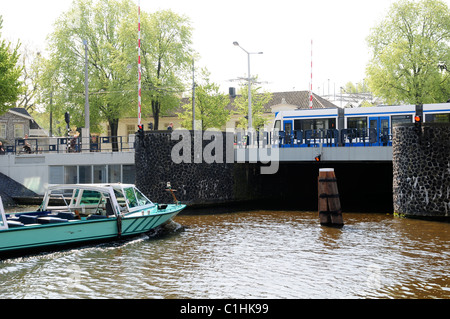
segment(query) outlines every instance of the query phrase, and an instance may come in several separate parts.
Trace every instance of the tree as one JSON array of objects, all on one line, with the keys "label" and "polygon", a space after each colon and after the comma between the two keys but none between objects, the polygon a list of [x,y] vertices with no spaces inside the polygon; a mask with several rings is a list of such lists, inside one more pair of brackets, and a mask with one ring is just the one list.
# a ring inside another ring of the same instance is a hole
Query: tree
[{"label": "tree", "polygon": [[25,45],[21,51],[21,57],[19,61],[19,64],[22,69],[20,79],[23,84],[23,89],[16,103],[16,107],[21,107],[26,109],[29,113],[33,113],[35,111],[37,99],[36,98],[38,94],[38,75],[40,67],[40,52],[37,52],[31,49],[29,45]]},{"label": "tree", "polygon": [[[46,62],[41,81],[48,101],[51,97],[53,103],[48,103],[47,108],[53,105],[53,109],[60,118],[67,110],[71,116],[71,122],[78,127],[84,127],[84,119],[85,89],[84,85],[85,59],[85,48],[84,41],[87,41],[88,53],[89,87],[89,99],[91,131],[100,131],[99,124],[103,121],[107,121],[113,137],[113,150],[117,150],[117,142],[114,137],[117,136],[119,118],[132,114],[130,106],[137,98],[137,84],[136,76],[131,76],[132,66],[128,66],[130,59],[127,55],[129,51],[125,39],[126,22],[135,21],[137,27],[137,8],[130,0],[100,0],[94,4],[92,0],[75,0],[70,9],[59,18],[55,24],[55,30],[50,37],[50,47],[51,53],[50,60]],[[134,14],[134,18],[128,17]]]},{"label": "tree", "polygon": [[365,80],[364,80],[361,82],[356,83],[356,85],[350,81],[351,82],[347,82],[343,88],[344,92],[349,94],[364,93],[370,93],[368,90],[367,85]]},{"label": "tree", "polygon": [[[256,87],[255,83],[252,83],[251,89],[252,101],[252,121],[253,129],[258,130],[264,126],[269,120],[263,117],[265,105],[272,100],[272,93],[259,93],[260,87]],[[241,86],[239,89],[238,95],[235,100],[234,103],[236,109],[235,114],[241,115],[239,120],[238,127],[245,129],[249,128],[248,127],[248,87],[246,84]]]},{"label": "tree", "polygon": [[159,116],[176,108],[179,104],[179,94],[184,91],[183,79],[187,79],[192,61],[194,53],[191,47],[192,28],[187,17],[178,15],[170,10],[163,10],[149,15],[144,13],[142,15],[141,25],[142,31],[142,103],[144,112],[152,113],[154,120],[154,128],[156,131],[159,127]]},{"label": "tree", "polygon": [[[226,108],[230,101],[228,95],[219,92],[219,85],[210,82],[209,74],[206,70],[202,70],[203,83],[199,85],[196,85],[195,92],[195,117],[196,121],[201,121],[201,129],[204,130],[211,128],[215,128],[219,129],[223,127],[230,118],[230,111]],[[192,129],[192,97],[191,97],[188,104],[182,105],[182,111],[177,114],[182,121],[181,123],[184,128]]]},{"label": "tree", "polygon": [[[6,42],[5,40],[1,40],[0,45],[0,115],[6,112],[9,108],[14,107],[19,95],[22,91],[22,84],[19,79],[21,74],[22,68],[16,64],[20,56],[19,51],[20,45],[19,43],[13,48],[10,43]],[[1,31],[3,19],[0,15],[0,29]]]},{"label": "tree", "polygon": [[437,0],[423,0],[419,2],[402,0],[393,5],[384,20],[373,29],[367,40],[373,56],[368,64],[366,72],[369,87],[375,95],[385,99],[389,103],[405,103],[412,104],[442,102],[447,100],[450,82],[447,73],[442,73],[438,67],[440,61],[450,61],[450,48],[448,44],[450,37],[450,14],[448,6],[444,2]]}]

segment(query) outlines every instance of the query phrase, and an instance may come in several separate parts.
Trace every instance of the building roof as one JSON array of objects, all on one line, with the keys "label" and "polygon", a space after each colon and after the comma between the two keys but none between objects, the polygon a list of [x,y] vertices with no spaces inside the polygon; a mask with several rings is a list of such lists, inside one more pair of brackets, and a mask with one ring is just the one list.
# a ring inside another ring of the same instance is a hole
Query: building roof
[{"label": "building roof", "polygon": [[[271,108],[276,105],[285,104],[294,105],[301,109],[309,109],[310,93],[309,91],[290,91],[286,92],[276,92],[272,93],[272,99],[266,106],[266,112],[267,108]],[[321,97],[313,93],[313,102],[312,109],[333,108],[337,108],[336,105]]]},{"label": "building roof", "polygon": [[20,116],[26,119],[30,120],[30,129],[41,129],[34,119],[28,112],[25,108],[19,107],[13,107],[15,108],[11,108],[7,111],[9,112],[16,115]]},{"label": "building roof", "polygon": [[[288,91],[286,92],[272,92],[272,98],[265,106],[265,113],[271,113],[274,106],[281,105],[291,105],[295,106],[300,109],[309,109],[310,91]],[[336,105],[321,97],[313,93],[313,109],[333,108],[337,108]],[[189,98],[183,98],[180,102],[180,107],[173,111],[169,116],[173,116],[177,113],[181,111],[181,106],[189,103]],[[236,97],[230,97],[230,102],[226,108],[231,110],[234,109],[234,101],[239,95],[234,96]]]}]

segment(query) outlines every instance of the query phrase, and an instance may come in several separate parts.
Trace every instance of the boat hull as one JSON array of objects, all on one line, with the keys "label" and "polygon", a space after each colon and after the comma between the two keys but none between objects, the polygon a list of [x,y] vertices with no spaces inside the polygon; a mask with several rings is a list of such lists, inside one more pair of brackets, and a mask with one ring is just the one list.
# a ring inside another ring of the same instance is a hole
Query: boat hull
[{"label": "boat hull", "polygon": [[96,241],[102,241],[137,235],[147,232],[167,222],[174,217],[185,208],[185,205],[170,205],[165,210],[141,216],[122,217],[118,223],[117,217],[103,219],[91,220],[80,220],[70,221],[63,223],[40,225],[32,225],[0,230],[0,257],[3,253],[18,252],[26,250],[40,249],[54,246],[67,245]]}]

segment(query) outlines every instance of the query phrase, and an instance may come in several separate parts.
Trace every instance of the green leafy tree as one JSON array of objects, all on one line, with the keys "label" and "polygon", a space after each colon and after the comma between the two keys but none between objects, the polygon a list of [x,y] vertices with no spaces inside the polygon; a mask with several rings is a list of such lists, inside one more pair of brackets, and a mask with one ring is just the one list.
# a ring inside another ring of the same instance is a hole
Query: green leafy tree
[{"label": "green leafy tree", "polygon": [[[252,103],[252,123],[253,129],[258,130],[264,126],[268,121],[264,116],[265,105],[272,100],[272,94],[267,92],[264,93],[260,93],[261,87],[257,87],[253,82],[251,87]],[[238,92],[238,95],[234,101],[235,109],[234,113],[242,116],[239,118],[238,127],[245,129],[249,128],[248,127],[248,85],[241,85]]]},{"label": "green leafy tree", "polygon": [[[209,74],[206,70],[202,70],[203,83],[199,85],[196,85],[195,92],[195,117],[196,121],[201,121],[201,129],[204,130],[211,128],[215,128],[219,129],[223,127],[230,118],[230,111],[227,107],[230,101],[228,95],[219,92],[219,85],[210,82]],[[177,114],[182,121],[181,123],[184,128],[192,129],[192,97],[191,97],[188,104],[182,105],[182,111]]]},{"label": "green leafy tree", "polygon": [[[10,43],[2,39],[0,42],[0,114],[2,114],[12,107],[14,107],[17,100],[23,89],[22,83],[19,79],[21,75],[22,69],[17,63],[20,57],[19,50],[20,45],[19,43],[13,48]],[[3,19],[0,15],[0,29],[1,31]]]},{"label": "green leafy tree", "polygon": [[438,66],[440,61],[450,61],[450,14],[448,6],[442,1],[436,0],[430,0],[414,1],[402,0],[393,4],[384,20],[373,29],[367,40],[373,56],[367,67],[367,79],[370,89],[375,95],[385,99],[387,103],[409,103],[413,104],[424,103],[442,102],[448,100],[449,82],[448,74],[441,72]]},{"label": "green leafy tree", "polygon": [[364,80],[361,82],[359,82],[355,84],[351,82],[347,82],[343,88],[344,92],[347,93],[351,94],[358,93],[370,93],[368,90],[366,81]]},{"label": "green leafy tree", "polygon": [[[48,108],[53,106],[53,111],[60,119],[67,110],[71,115],[71,123],[79,127],[84,127],[85,83],[84,79],[85,65],[85,40],[88,48],[89,94],[91,132],[100,131],[100,122],[108,121],[112,136],[117,136],[118,122],[121,117],[131,115],[130,104],[136,100],[137,84],[136,76],[131,77],[131,68],[127,54],[126,40],[124,42],[125,23],[134,20],[126,17],[132,14],[136,16],[137,8],[130,0],[100,0],[95,3],[90,0],[75,0],[68,12],[64,13],[55,23],[55,30],[50,37],[50,47],[51,55],[49,61],[44,61],[41,83]],[[113,148],[117,151],[117,143],[113,138]],[[134,92],[131,88],[133,83],[136,87]],[[137,26],[137,16],[135,20]]]},{"label": "green leafy tree", "polygon": [[188,18],[177,14],[170,10],[164,10],[149,14],[143,13],[141,20],[142,43],[141,47],[142,63],[142,100],[143,112],[153,115],[155,129],[159,129],[159,117],[178,107],[180,93],[184,91],[184,83],[190,72],[190,68],[194,53],[191,47],[192,28]]}]

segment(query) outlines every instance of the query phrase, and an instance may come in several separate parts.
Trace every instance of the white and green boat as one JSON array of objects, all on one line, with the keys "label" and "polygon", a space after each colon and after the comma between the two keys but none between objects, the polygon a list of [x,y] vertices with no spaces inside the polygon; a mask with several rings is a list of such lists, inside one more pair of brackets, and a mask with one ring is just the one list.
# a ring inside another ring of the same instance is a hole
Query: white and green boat
[{"label": "white and green boat", "polygon": [[169,221],[187,206],[178,202],[174,204],[155,204],[146,197],[132,184],[93,184],[55,185],[49,186],[42,203],[38,211],[7,214],[6,215],[0,197],[0,256],[9,253],[14,253],[57,246],[95,241],[111,240],[145,233]]}]

